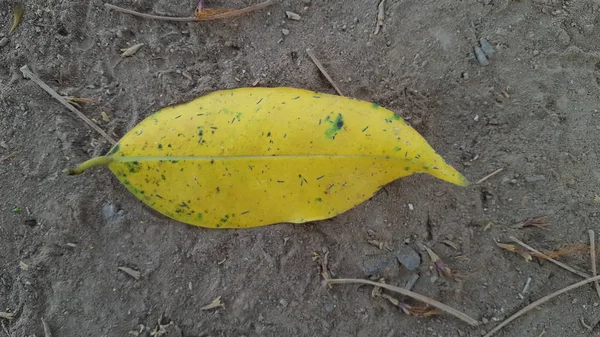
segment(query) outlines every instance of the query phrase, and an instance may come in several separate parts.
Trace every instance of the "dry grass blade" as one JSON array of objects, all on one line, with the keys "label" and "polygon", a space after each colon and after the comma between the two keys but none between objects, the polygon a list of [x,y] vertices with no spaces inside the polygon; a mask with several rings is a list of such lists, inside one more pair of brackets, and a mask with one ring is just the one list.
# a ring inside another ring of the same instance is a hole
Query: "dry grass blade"
[{"label": "dry grass blade", "polygon": [[[590,247],[591,269],[593,277],[597,276],[596,254],[595,247],[595,233],[592,229],[587,232],[589,233],[590,241]],[[595,280],[594,285],[597,293],[600,298],[600,285],[597,280],[596,282]]]},{"label": "dry grass blade", "polygon": [[591,276],[583,272],[577,270],[569,266],[550,257],[531,247],[519,240],[513,236],[508,237],[514,242],[529,250],[534,253],[538,256],[543,258],[567,270],[584,278],[588,278]]},{"label": "dry grass blade", "polygon": [[78,117],[84,121],[90,127],[101,135],[106,139],[112,144],[115,145],[117,142],[104,131],[88,118],[84,114],[78,110],[60,95],[46,84],[41,79],[31,72],[27,65],[24,66],[19,69],[23,74],[24,77],[33,81],[39,86],[71,111]]},{"label": "dry grass blade", "polygon": [[548,295],[532,303],[511,316],[505,320],[485,335],[484,337],[489,337],[519,317],[530,311],[535,308],[547,302],[553,298],[569,291],[580,287],[593,282],[600,280],[600,276],[594,276],[596,277],[589,278],[566,287],[562,289]]},{"label": "dry grass blade", "polygon": [[141,273],[140,272],[127,267],[118,267],[118,269],[137,280],[139,280],[141,275]]},{"label": "dry grass blade", "polygon": [[344,95],[336,84],[327,72],[323,65],[322,64],[316,57],[311,49],[307,49],[306,51],[309,56],[313,62],[317,67],[319,70],[328,81],[333,87],[340,96],[344,96]]},{"label": "dry grass blade", "polygon": [[323,257],[322,261],[321,262],[321,274],[325,281],[331,278],[329,271],[328,265],[328,261],[329,251],[327,251]]},{"label": "dry grass blade", "polygon": [[478,326],[478,321],[459,311],[442,303],[406,289],[386,284],[360,279],[330,279],[325,281],[329,284],[365,284],[383,288],[407,296],[436,308],[442,311],[454,316],[467,323],[473,326]]},{"label": "dry grass blade", "polygon": [[3,162],[8,160],[15,156],[19,153],[19,151],[15,151],[1,158],[0,159],[0,163],[4,163]]},{"label": "dry grass blade", "polygon": [[52,336],[49,325],[47,323],[44,319],[45,318],[41,318],[42,326],[43,324],[44,336],[47,337],[52,337]]},{"label": "dry grass blade", "polygon": [[127,48],[122,48],[121,51],[122,52],[121,56],[124,57],[129,57],[134,55],[141,47],[145,45],[144,43],[139,43],[137,44],[136,44]]},{"label": "dry grass blade", "polygon": [[482,183],[492,177],[501,172],[505,168],[501,168],[493,172],[482,178],[475,183],[477,185]]},{"label": "dry grass blade", "polygon": [[274,0],[269,0],[262,3],[244,8],[225,12],[219,11],[210,15],[197,15],[205,11],[209,11],[209,9],[203,9],[197,12],[196,16],[190,17],[176,17],[155,15],[142,13],[106,3],[105,7],[109,9],[146,19],[167,21],[182,22],[210,21],[215,20],[232,18],[240,16],[247,13],[262,9],[274,4]]},{"label": "dry grass blade", "polygon": [[13,23],[9,31],[10,35],[19,25],[22,20],[23,15],[25,8],[23,4],[19,2],[15,2],[12,7],[13,13]]}]

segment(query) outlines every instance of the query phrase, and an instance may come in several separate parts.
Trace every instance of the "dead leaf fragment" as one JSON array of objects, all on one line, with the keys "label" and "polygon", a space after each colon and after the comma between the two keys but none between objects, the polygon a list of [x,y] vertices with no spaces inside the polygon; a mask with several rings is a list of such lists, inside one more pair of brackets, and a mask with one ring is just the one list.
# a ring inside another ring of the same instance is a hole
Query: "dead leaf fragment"
[{"label": "dead leaf fragment", "polygon": [[123,57],[129,57],[133,55],[143,46],[144,46],[144,43],[140,43],[129,47],[121,49],[122,54],[120,55]]},{"label": "dead leaf fragment", "polygon": [[118,269],[122,271],[132,277],[138,281],[141,275],[141,273],[140,272],[127,267],[118,267]]},{"label": "dead leaf fragment", "polygon": [[104,122],[110,122],[110,118],[106,112],[102,111],[101,114],[101,116]]},{"label": "dead leaf fragment", "polygon": [[441,276],[450,277],[454,275],[453,271],[443,262],[439,256],[428,247],[424,246],[430,258],[436,267],[436,268]]},{"label": "dead leaf fragment", "polygon": [[27,271],[29,269],[29,265],[28,265],[22,261],[20,261],[19,264],[20,269],[24,271]]},{"label": "dead leaf fragment", "polygon": [[8,320],[12,320],[14,316],[14,314],[9,312],[0,312],[0,318],[6,319]]},{"label": "dead leaf fragment", "polygon": [[521,228],[532,227],[543,228],[547,226],[548,226],[550,221],[548,216],[539,216],[537,217],[529,217],[514,225],[513,228]]},{"label": "dead leaf fragment", "polygon": [[216,298],[210,303],[206,305],[199,309],[204,311],[206,310],[209,310],[217,308],[225,308],[224,304],[221,299],[221,296],[219,296]]},{"label": "dead leaf fragment", "polygon": [[373,239],[370,239],[366,241],[368,242],[368,243],[376,247],[381,250],[382,250],[384,246],[384,242],[382,241],[377,240]]},{"label": "dead leaf fragment", "polygon": [[528,252],[522,250],[518,248],[514,245],[512,244],[496,243],[497,246],[504,249],[518,254],[522,256],[528,262],[532,261],[532,255]]},{"label": "dead leaf fragment", "polygon": [[25,8],[23,4],[19,2],[15,2],[12,7],[13,13],[13,24],[9,30],[9,34],[10,34],[17,28],[21,21]]}]

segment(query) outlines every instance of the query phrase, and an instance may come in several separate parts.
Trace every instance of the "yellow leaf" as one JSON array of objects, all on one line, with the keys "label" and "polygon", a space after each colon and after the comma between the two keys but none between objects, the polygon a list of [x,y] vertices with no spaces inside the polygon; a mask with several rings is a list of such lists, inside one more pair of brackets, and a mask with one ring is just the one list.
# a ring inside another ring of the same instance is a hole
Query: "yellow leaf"
[{"label": "yellow leaf", "polygon": [[13,13],[13,23],[9,31],[9,35],[10,34],[17,28],[21,21],[25,8],[23,4],[19,2],[15,2],[12,7]]},{"label": "yellow leaf", "polygon": [[468,183],[462,175],[444,161],[417,132],[391,111],[372,103],[349,98],[292,88],[242,88],[214,92],[185,104],[164,108],[145,119],[128,133],[104,156],[93,158],[68,172],[76,175],[93,166],[106,165],[135,196],[162,214],[185,223],[204,227],[225,228],[253,227],[283,222],[300,223],[334,217],[372,197],[381,187],[399,178],[416,173],[427,173],[451,183],[466,187]]}]

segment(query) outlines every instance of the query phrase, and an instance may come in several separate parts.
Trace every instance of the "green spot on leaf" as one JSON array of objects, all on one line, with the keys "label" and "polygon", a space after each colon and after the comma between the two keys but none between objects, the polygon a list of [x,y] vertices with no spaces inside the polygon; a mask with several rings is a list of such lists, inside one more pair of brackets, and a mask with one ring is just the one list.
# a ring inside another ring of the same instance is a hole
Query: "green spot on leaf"
[{"label": "green spot on leaf", "polygon": [[326,137],[331,139],[335,139],[335,135],[340,131],[341,131],[344,125],[344,122],[342,114],[338,114],[335,120],[332,121],[328,115],[325,120],[331,124],[331,126],[325,133]]}]

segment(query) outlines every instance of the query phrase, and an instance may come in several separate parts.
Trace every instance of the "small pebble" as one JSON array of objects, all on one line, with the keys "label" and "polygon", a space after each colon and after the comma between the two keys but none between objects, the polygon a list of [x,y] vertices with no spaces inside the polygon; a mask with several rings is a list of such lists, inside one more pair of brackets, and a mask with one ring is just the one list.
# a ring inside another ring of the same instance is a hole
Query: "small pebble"
[{"label": "small pebble", "polygon": [[298,14],[290,11],[286,11],[286,17],[291,20],[295,20],[297,21],[301,19],[301,16]]},{"label": "small pebble", "polygon": [[288,29],[282,29],[282,33],[284,36],[288,36],[290,32]]},{"label": "small pebble", "polygon": [[487,57],[480,47],[479,46],[475,46],[474,48],[475,56],[480,66],[485,66],[489,65],[489,61]]},{"label": "small pebble", "polygon": [[412,211],[414,210],[414,205],[411,203],[409,203],[408,206],[409,210]]},{"label": "small pebble", "polygon": [[5,38],[0,39],[0,48],[4,47],[9,43],[9,39],[7,37],[3,37]]},{"label": "small pebble", "polygon": [[398,262],[402,265],[409,270],[414,270],[420,266],[421,262],[421,258],[419,254],[415,250],[409,246],[402,246],[401,248],[397,249],[394,253]]},{"label": "small pebble", "polygon": [[481,48],[485,55],[489,57],[495,53],[495,49],[493,47],[488,41],[487,39],[483,38],[481,38],[480,41]]},{"label": "small pebble", "polygon": [[468,72],[464,72],[460,75],[462,75],[462,78],[466,81],[467,81],[471,78],[470,77]]},{"label": "small pebble", "polygon": [[335,306],[331,303],[327,303],[329,304],[326,304],[324,308],[326,312],[331,313],[333,311],[334,307]]},{"label": "small pebble", "polygon": [[288,306],[288,302],[284,299],[282,299],[278,302],[280,303],[282,307],[286,307]]},{"label": "small pebble", "polygon": [[482,323],[485,324],[489,323],[489,320],[488,319],[484,317],[483,319],[482,317]]}]

